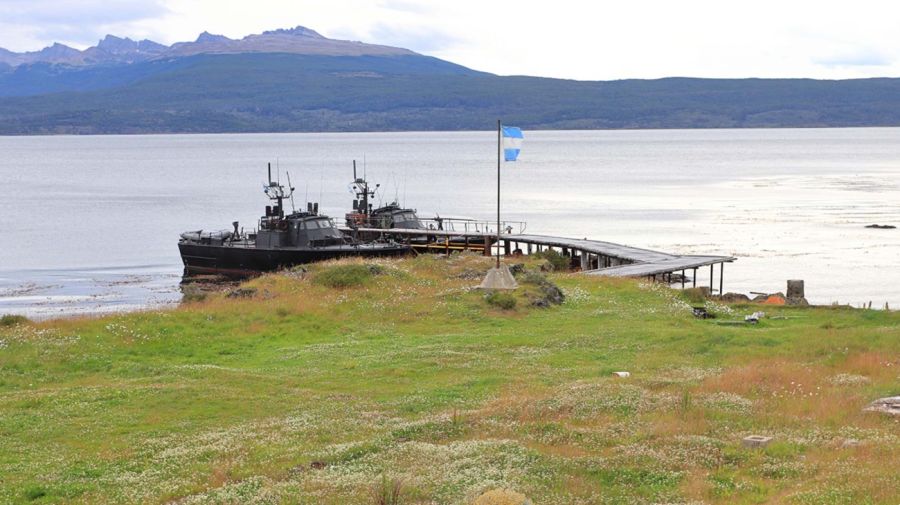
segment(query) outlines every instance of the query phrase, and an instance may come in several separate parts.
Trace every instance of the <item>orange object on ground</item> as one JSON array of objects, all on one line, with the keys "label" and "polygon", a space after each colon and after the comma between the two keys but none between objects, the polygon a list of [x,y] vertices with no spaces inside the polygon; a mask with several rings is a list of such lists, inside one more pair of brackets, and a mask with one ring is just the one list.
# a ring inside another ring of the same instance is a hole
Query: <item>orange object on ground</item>
[{"label": "orange object on ground", "polygon": [[770,305],[786,305],[786,300],[783,296],[776,294],[770,296],[762,303]]}]

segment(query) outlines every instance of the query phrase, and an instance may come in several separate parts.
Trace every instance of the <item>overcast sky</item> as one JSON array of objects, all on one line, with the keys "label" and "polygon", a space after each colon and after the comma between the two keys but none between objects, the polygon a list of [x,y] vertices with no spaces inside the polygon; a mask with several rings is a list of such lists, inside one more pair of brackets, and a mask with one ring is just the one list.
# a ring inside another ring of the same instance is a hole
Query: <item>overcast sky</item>
[{"label": "overcast sky", "polygon": [[270,29],[304,25],[329,37],[400,46],[488,72],[580,79],[653,78],[671,76],[721,77],[781,77],[844,78],[900,75],[900,2],[864,0],[831,1],[781,0],[620,0],[616,1],[530,0],[283,0],[0,0],[0,47],[18,51],[39,49],[56,41],[84,49],[107,33],[170,43],[193,39],[204,30],[236,38]]}]

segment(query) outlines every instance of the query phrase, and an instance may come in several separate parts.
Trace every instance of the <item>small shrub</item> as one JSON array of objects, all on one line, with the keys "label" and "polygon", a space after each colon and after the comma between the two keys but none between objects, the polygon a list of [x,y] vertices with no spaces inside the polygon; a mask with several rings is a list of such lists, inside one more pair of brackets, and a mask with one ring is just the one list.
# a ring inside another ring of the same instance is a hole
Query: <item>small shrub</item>
[{"label": "small shrub", "polygon": [[181,288],[183,293],[182,302],[185,303],[189,303],[200,302],[206,300],[208,294],[202,289],[198,287],[192,286],[185,286]]},{"label": "small shrub", "polygon": [[521,282],[529,284],[541,285],[548,282],[546,276],[542,273],[537,271],[531,270],[527,270],[522,272],[521,278]]},{"label": "small shrub", "polygon": [[290,312],[287,308],[283,307],[279,307],[275,309],[275,313],[278,317],[283,318],[289,315],[291,313]]},{"label": "small shrub", "polygon": [[7,314],[0,317],[0,326],[7,327],[23,324],[29,322],[28,318],[24,316],[20,315],[11,314]]},{"label": "small shrub", "polygon": [[402,502],[402,482],[398,479],[393,479],[389,480],[383,476],[380,482],[373,487],[373,505],[400,505]]},{"label": "small shrub", "polygon": [[47,490],[40,486],[31,486],[26,489],[24,494],[27,500],[34,501],[39,499],[47,495]]},{"label": "small shrub", "polygon": [[680,408],[682,412],[687,412],[691,410],[693,405],[692,394],[687,390],[683,390],[680,402]]},{"label": "small shrub", "polygon": [[489,305],[497,307],[503,310],[512,310],[516,305],[516,299],[512,294],[500,291],[492,291],[485,296],[485,299]]},{"label": "small shrub", "polygon": [[363,284],[374,276],[385,273],[384,268],[378,265],[368,264],[349,264],[333,266],[317,273],[313,279],[315,283],[333,288],[343,288],[359,286]]},{"label": "small shrub", "polygon": [[484,493],[475,500],[473,505],[531,505],[532,502],[525,496],[512,490],[504,489],[495,489]]},{"label": "small shrub", "polygon": [[533,271],[526,271],[521,277],[522,282],[526,284],[530,284],[538,286],[538,296],[530,296],[532,306],[545,308],[554,305],[562,304],[565,298],[565,296],[560,288],[548,279],[541,272]]},{"label": "small shrub", "polygon": [[554,250],[549,250],[534,254],[535,257],[545,259],[548,263],[553,271],[566,271],[570,269],[570,259],[567,257]]},{"label": "small shrub", "polygon": [[693,305],[702,305],[706,300],[706,296],[708,289],[701,288],[697,287],[693,287],[682,290],[682,295],[687,302]]}]

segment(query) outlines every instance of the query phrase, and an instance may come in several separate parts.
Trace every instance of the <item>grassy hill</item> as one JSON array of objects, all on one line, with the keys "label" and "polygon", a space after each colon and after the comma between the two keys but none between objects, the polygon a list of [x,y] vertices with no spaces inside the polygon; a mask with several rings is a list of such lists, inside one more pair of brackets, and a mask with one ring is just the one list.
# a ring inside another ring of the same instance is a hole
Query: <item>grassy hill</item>
[{"label": "grassy hill", "polygon": [[[719,319],[696,320],[681,293],[643,282],[550,274],[566,295],[564,303],[541,309],[532,305],[543,293],[536,260],[531,260],[513,309],[502,310],[472,289],[491,260],[475,255],[430,256],[372,264],[341,262],[255,279],[234,295],[215,294],[176,309],[106,317],[0,325],[0,501],[42,503],[274,503],[375,504],[384,488],[399,484],[402,504],[464,504],[490,488],[512,488],[540,504],[649,503],[895,503],[900,476],[898,420],[860,410],[872,399],[897,393],[900,358],[900,314],[838,308],[764,308],[769,316],[756,326],[719,324],[763,307],[706,304]],[[751,433],[775,437],[766,449],[744,449],[740,440]],[[632,372],[628,379],[611,376],[618,369]]]},{"label": "grassy hill", "polygon": [[497,118],[532,129],[883,126],[900,126],[900,79],[871,79],[836,81],[793,79],[693,79],[683,78],[589,82],[519,76],[505,77],[471,70],[445,61],[420,55],[382,56],[332,56],[266,53],[244,54],[208,54],[135,63],[81,68],[42,64],[21,66],[0,74],[0,134],[73,133],[214,132],[450,130],[486,129]]}]

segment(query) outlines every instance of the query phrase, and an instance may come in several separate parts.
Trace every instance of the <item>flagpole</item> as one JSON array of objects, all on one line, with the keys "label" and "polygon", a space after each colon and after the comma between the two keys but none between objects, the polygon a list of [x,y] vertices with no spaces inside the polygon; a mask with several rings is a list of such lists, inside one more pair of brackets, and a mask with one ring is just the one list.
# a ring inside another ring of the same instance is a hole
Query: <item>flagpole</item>
[{"label": "flagpole", "polygon": [[498,118],[497,125],[497,139],[498,143],[497,154],[497,249],[496,268],[500,269],[500,228],[501,224],[500,219],[500,177],[501,155],[501,151],[502,147],[501,142],[501,122]]}]

